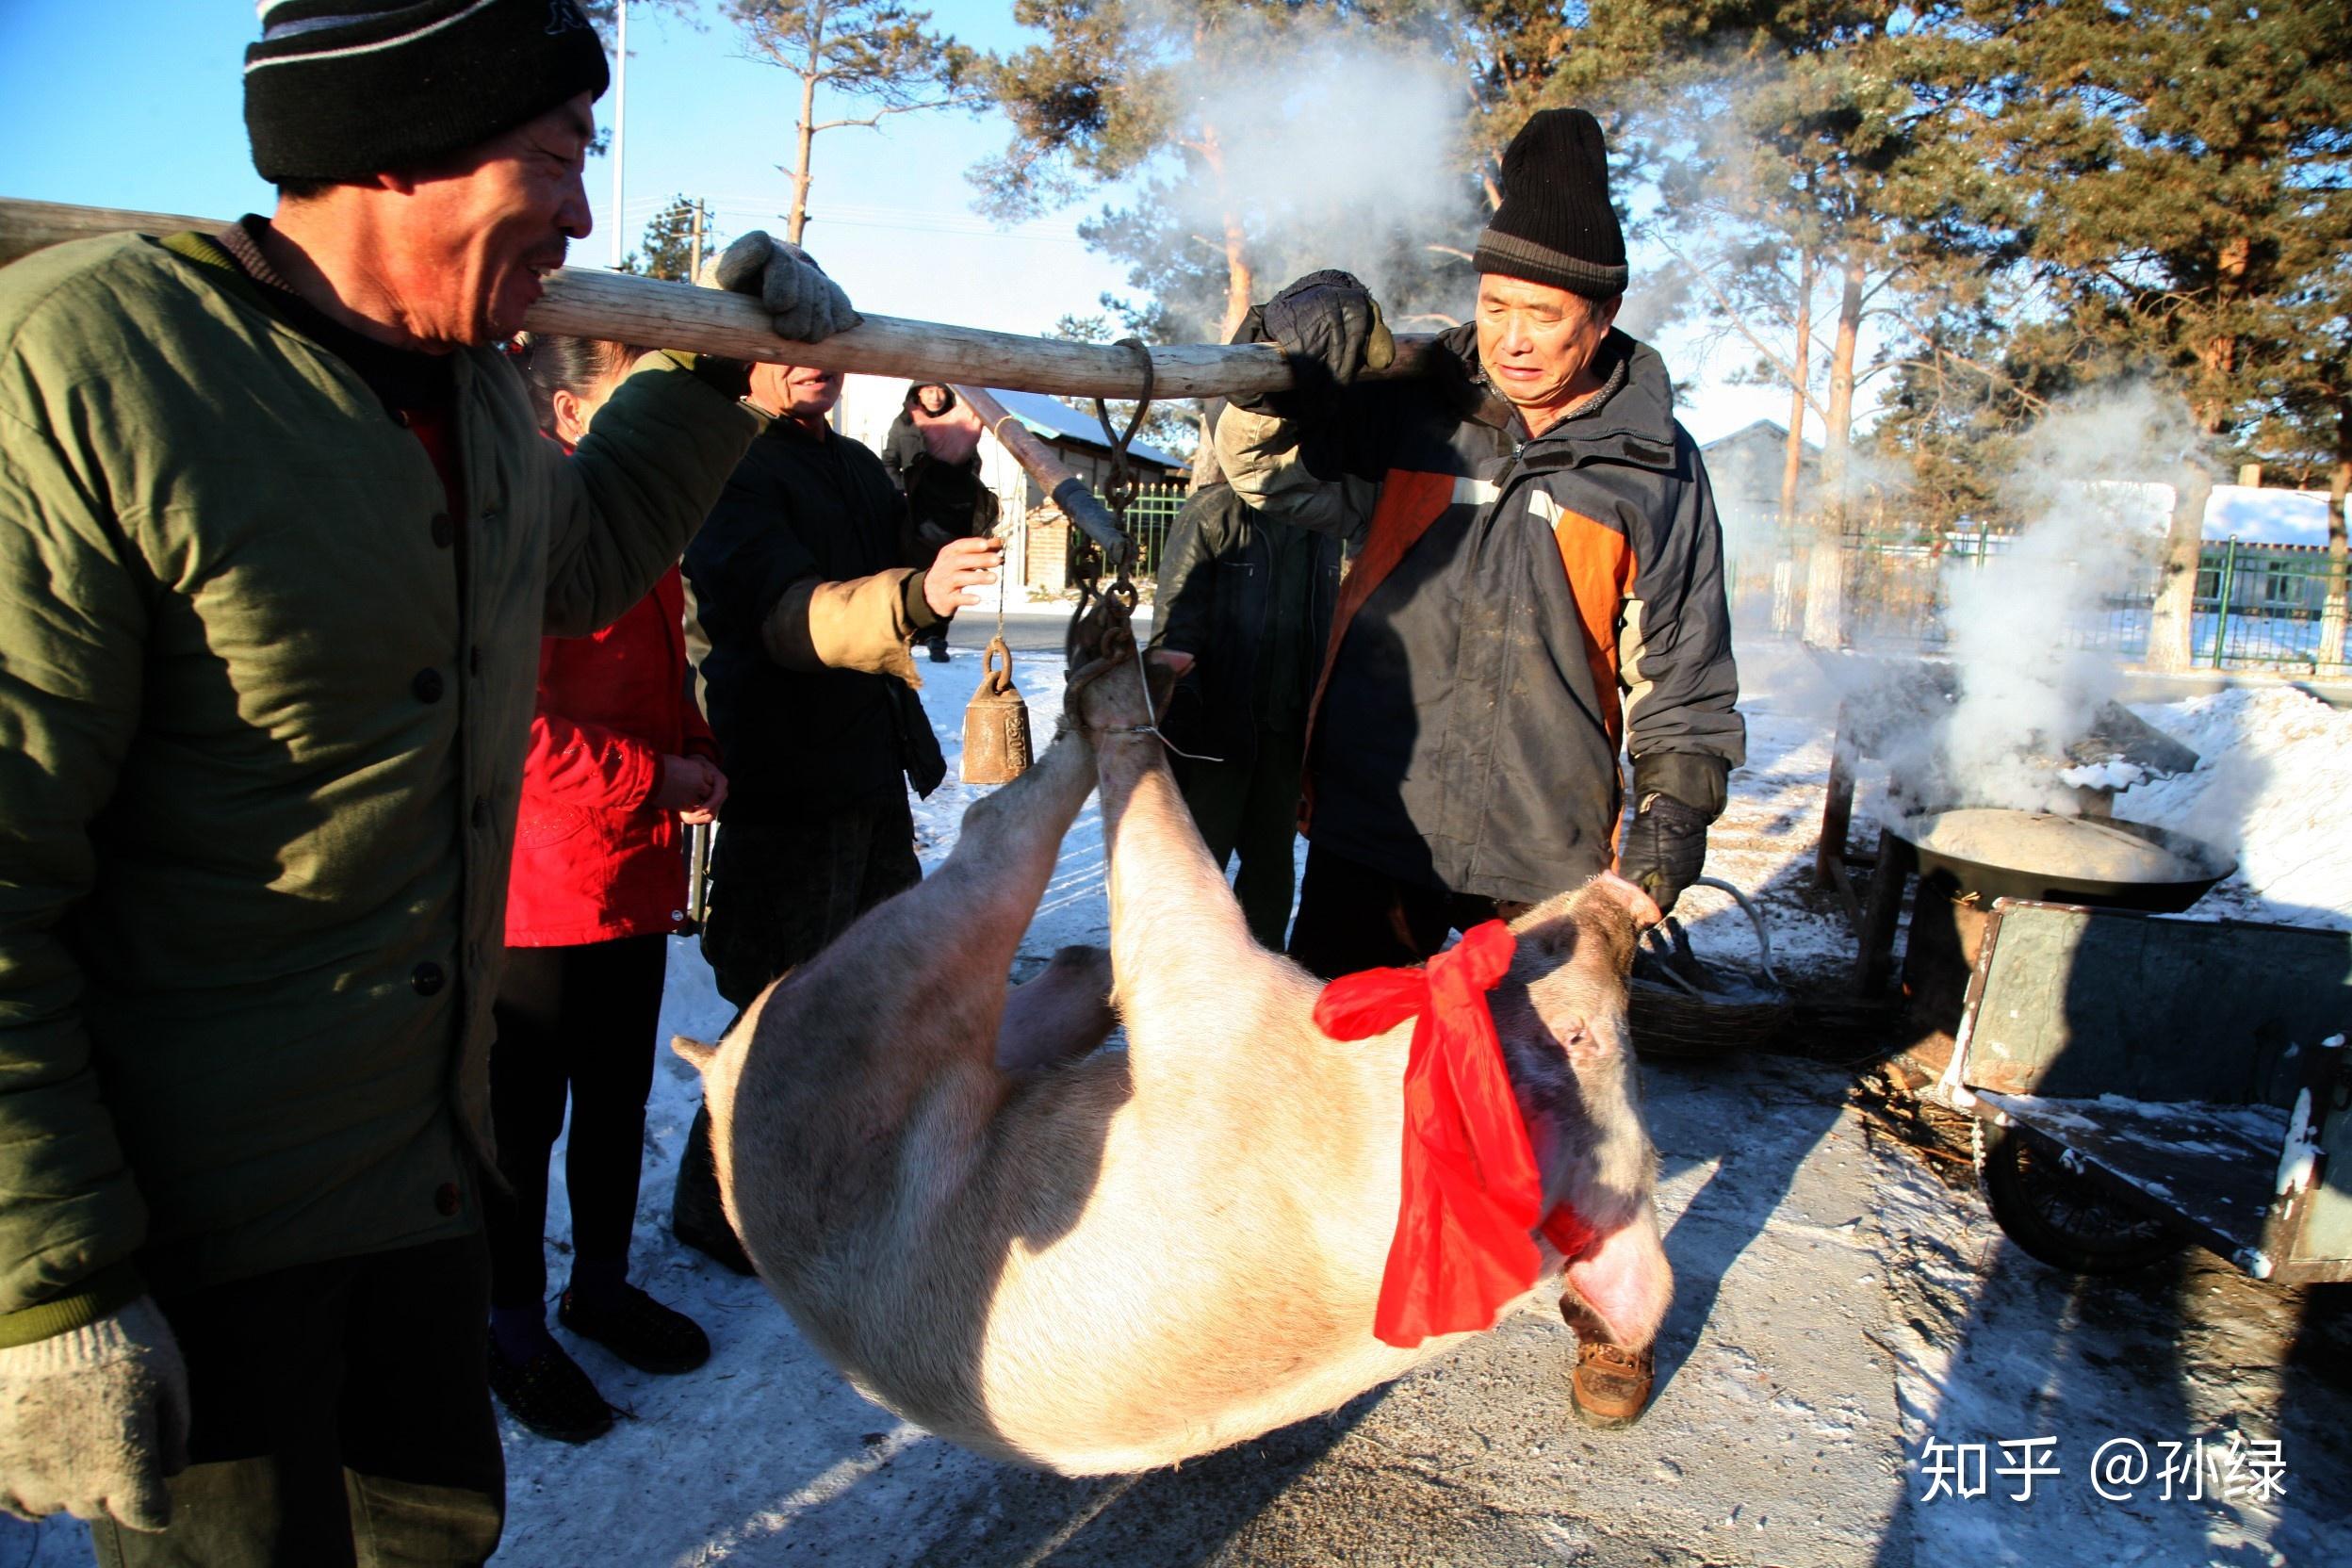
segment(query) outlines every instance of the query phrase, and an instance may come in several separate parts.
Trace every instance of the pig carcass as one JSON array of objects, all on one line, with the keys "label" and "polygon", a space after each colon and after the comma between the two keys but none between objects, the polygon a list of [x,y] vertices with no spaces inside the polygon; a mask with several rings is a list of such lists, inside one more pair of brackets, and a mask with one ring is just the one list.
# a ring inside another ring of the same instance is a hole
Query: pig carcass
[{"label": "pig carcass", "polygon": [[[1343,1044],[1313,1021],[1320,982],[1252,940],[1219,869],[1209,859],[1148,723],[1139,664],[1121,618],[1083,641],[1062,732],[1036,767],[968,809],[955,851],[934,875],[867,914],[821,956],[771,987],[716,1048],[677,1042],[703,1069],[725,1206],[760,1274],[811,1342],[871,1399],[970,1448],[1071,1475],[1168,1465],[1333,1408],[1442,1351],[1458,1334],[1400,1349],[1371,1331],[1399,1202],[1403,1072],[1412,1025]],[[1572,1260],[1544,1246],[1539,1289],[1565,1280],[1585,1329],[1631,1348],[1648,1346],[1666,1307],[1671,1282],[1653,1211],[1655,1154],[1638,1112],[1626,1037],[1625,984],[1638,924],[1657,910],[1630,885],[1608,876],[1520,915],[1510,972],[1488,998],[1546,1200],[1571,1203],[1596,1238]],[[1065,949],[1037,979],[1008,990],[1005,976],[1076,813],[1099,783],[1107,845],[1111,949]],[[1153,655],[1155,683],[1181,670],[1184,656]],[[1098,1050],[1119,1021],[1127,1048]]]}]

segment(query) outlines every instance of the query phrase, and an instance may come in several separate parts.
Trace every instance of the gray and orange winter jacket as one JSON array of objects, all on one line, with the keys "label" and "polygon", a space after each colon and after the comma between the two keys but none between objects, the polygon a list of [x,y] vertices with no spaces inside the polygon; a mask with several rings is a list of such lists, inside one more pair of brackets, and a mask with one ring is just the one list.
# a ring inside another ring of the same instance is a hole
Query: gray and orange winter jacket
[{"label": "gray and orange winter jacket", "polygon": [[1217,424],[1217,455],[1236,493],[1271,515],[1353,540],[1312,712],[1305,825],[1317,846],[1409,881],[1497,899],[1533,901],[1579,883],[1609,865],[1622,800],[1618,754],[1631,752],[1637,793],[1664,792],[1715,816],[1723,809],[1727,771],[1744,759],[1718,519],[1697,446],[1674,418],[1671,384],[1657,351],[1616,331],[1599,351],[1605,390],[1538,437],[1485,383],[1477,364],[1474,327],[1446,333],[1420,376],[1355,385],[1297,419],[1229,406]]}]

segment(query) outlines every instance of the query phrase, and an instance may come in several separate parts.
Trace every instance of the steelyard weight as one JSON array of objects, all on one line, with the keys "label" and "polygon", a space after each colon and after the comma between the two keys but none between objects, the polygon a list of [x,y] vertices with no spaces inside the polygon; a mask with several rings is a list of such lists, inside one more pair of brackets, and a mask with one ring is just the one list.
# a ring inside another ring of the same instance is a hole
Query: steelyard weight
[{"label": "steelyard weight", "polygon": [[1028,710],[1025,700],[1012,683],[1012,653],[1001,635],[991,639],[984,657],[984,673],[965,713],[960,777],[967,785],[997,785],[1010,782],[1031,766],[1032,755]]}]

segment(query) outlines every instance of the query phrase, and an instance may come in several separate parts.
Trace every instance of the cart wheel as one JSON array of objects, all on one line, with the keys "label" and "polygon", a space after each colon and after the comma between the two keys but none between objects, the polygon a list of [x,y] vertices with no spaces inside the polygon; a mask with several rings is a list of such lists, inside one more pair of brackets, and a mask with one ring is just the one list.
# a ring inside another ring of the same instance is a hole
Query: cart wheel
[{"label": "cart wheel", "polygon": [[2029,1254],[2056,1268],[2085,1275],[2119,1274],[2139,1268],[2182,1250],[2187,1241],[2166,1224],[2115,1201],[2091,1179],[2067,1170],[2014,1132],[1977,1121],[1973,1125],[1977,1168],[1988,1206],[2005,1234]]}]

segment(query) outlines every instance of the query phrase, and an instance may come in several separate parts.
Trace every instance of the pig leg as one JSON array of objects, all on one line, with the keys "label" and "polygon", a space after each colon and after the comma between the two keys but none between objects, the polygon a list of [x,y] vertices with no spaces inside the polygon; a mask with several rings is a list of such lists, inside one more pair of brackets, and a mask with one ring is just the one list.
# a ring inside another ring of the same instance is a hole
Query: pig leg
[{"label": "pig leg", "polygon": [[1121,1012],[1129,1018],[1178,1020],[1239,992],[1261,968],[1279,963],[1255,943],[1220,868],[1213,861],[1173,779],[1156,736],[1109,734],[1098,743],[1108,879],[1112,958]]},{"label": "pig leg", "polygon": [[1284,966],[1255,944],[1220,867],[1214,862],[1175,784],[1157,735],[1144,730],[1192,658],[1164,651],[1148,656],[1157,703],[1145,701],[1145,667],[1123,622],[1084,629],[1096,637],[1097,661],[1073,674],[1066,708],[1095,743],[1106,850],[1112,956],[1120,1011],[1130,1023],[1130,1053],[1140,1071],[1151,1053],[1137,1035],[1137,1021],[1199,1020],[1203,1007],[1253,999],[1257,975]]},{"label": "pig leg", "polygon": [[1634,1219],[1568,1264],[1561,1300],[1562,1314],[1579,1332],[1631,1350],[1646,1349],[1655,1338],[1672,1298],[1672,1274],[1653,1209],[1645,1202]]},{"label": "pig leg", "polygon": [[[956,844],[944,863],[923,881],[870,910],[841,938],[760,999],[751,1028],[792,1039],[804,1077],[818,1071],[806,1054],[817,1044],[856,1067],[868,1103],[891,1113],[914,1100],[951,1061],[972,1061],[993,1068],[1007,999],[1006,977],[1018,946],[1054,873],[1063,838],[1094,784],[1094,755],[1084,735],[1060,738],[1032,768],[967,809]],[[811,1019],[827,1021],[816,1037],[806,1037]]]},{"label": "pig leg", "polygon": [[1009,992],[997,1037],[996,1063],[1001,1070],[1014,1073],[1084,1054],[1101,1046],[1118,1021],[1111,1001],[1112,971],[1109,952],[1100,947],[1068,946],[1056,952],[1045,971]]}]

